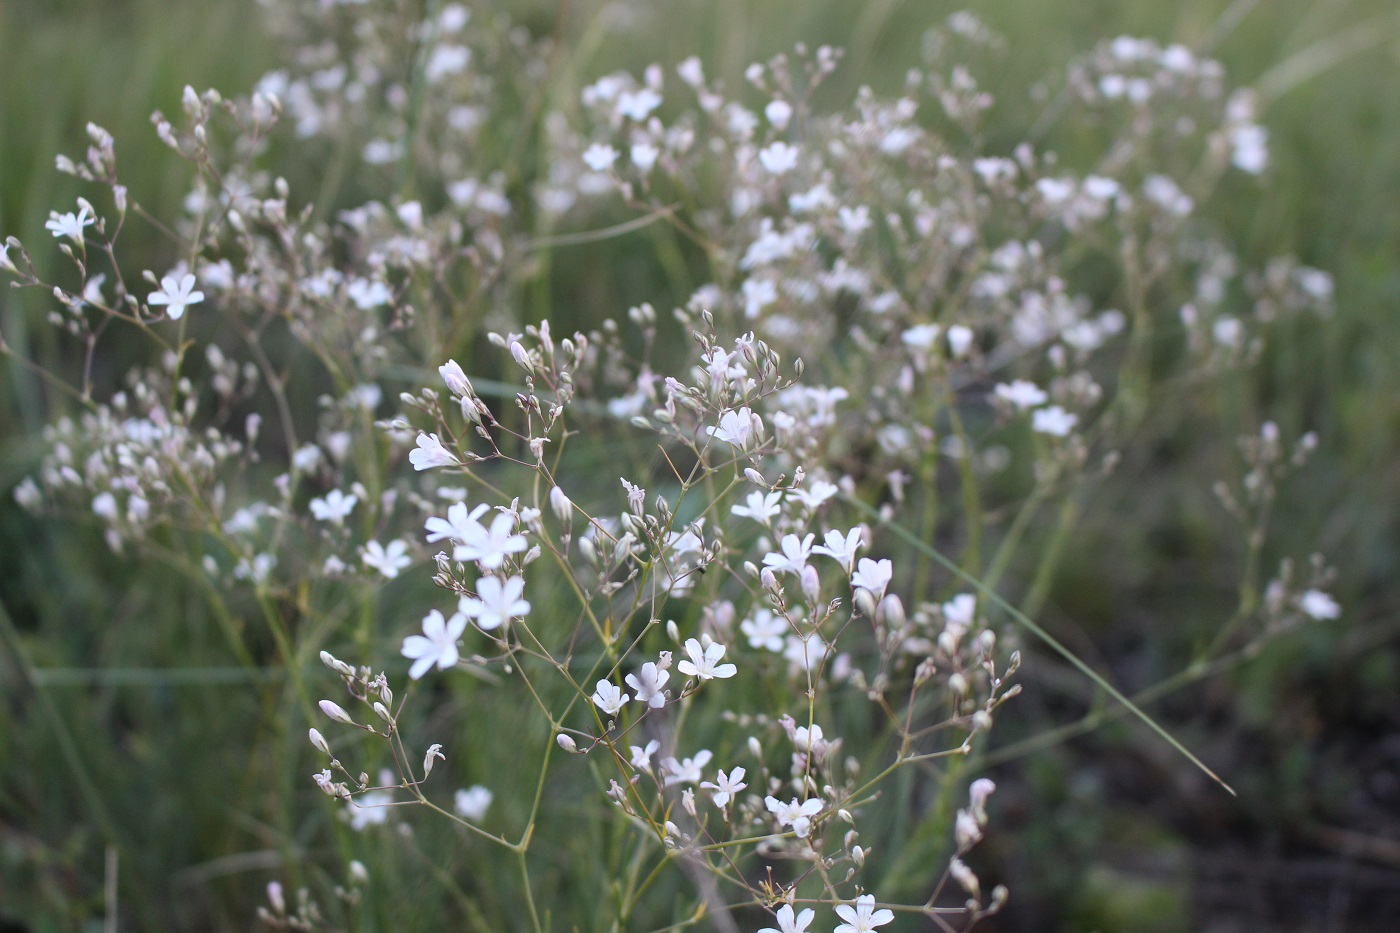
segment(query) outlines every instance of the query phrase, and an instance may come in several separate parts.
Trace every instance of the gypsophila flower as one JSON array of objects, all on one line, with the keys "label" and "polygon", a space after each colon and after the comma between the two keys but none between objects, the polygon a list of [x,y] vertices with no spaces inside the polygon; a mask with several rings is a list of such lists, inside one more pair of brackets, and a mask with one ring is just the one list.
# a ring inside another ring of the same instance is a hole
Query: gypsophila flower
[{"label": "gypsophila flower", "polygon": [[588,148],[582,155],[583,160],[589,169],[598,172],[604,172],[611,168],[618,156],[617,151],[611,146],[595,143]]},{"label": "gypsophila flower", "polygon": [[813,547],[813,553],[826,555],[837,561],[848,574],[852,572],[857,550],[863,545],[862,535],[863,529],[860,525],[849,530],[844,534],[834,529],[826,531],[824,544]]},{"label": "gypsophila flower", "polygon": [[358,501],[358,497],[352,494],[347,496],[338,489],[332,489],[325,497],[313,498],[308,505],[314,517],[320,521],[327,521],[339,526],[355,507]]},{"label": "gypsophila flower", "polygon": [[763,557],[763,564],[775,573],[790,572],[800,575],[810,558],[815,535],[810,533],[800,540],[795,534],[785,535],[781,543],[781,552],[771,552]]},{"label": "gypsophila flower", "polygon": [[445,755],[441,752],[442,747],[440,743],[435,743],[430,745],[425,754],[423,762],[423,769],[425,778],[430,775],[436,760],[445,760]]},{"label": "gypsophila flower", "polygon": [[397,539],[389,542],[387,547],[374,540],[367,542],[362,550],[361,559],[365,565],[380,572],[386,579],[395,579],[400,571],[410,565],[412,561],[407,552],[408,546],[406,542]]},{"label": "gypsophila flower", "polygon": [[1319,620],[1331,620],[1339,618],[1341,614],[1341,606],[1328,594],[1316,589],[1309,589],[1300,596],[1298,604],[1301,611],[1312,619]]},{"label": "gypsophila flower", "polygon": [[789,629],[789,625],[785,619],[765,608],[761,607],[755,610],[753,618],[742,621],[739,629],[748,639],[750,647],[780,653],[784,647],[784,639]]},{"label": "gypsophila flower", "polygon": [[1034,411],[1032,418],[1032,427],[1037,432],[1060,437],[1064,437],[1068,435],[1078,422],[1078,416],[1067,412],[1060,406],[1056,405]]},{"label": "gypsophila flower", "polygon": [[461,561],[475,561],[485,570],[499,569],[509,555],[525,551],[528,546],[524,537],[514,533],[515,518],[503,512],[496,515],[489,528],[478,523],[474,526],[468,526],[465,536],[461,539],[454,551],[454,559]]},{"label": "gypsophila flower", "polygon": [[630,763],[632,767],[640,771],[650,773],[652,768],[651,757],[660,747],[659,740],[652,739],[643,747],[629,746],[630,754]]},{"label": "gypsophila flower", "polygon": [[707,434],[742,450],[747,450],[757,435],[761,437],[762,421],[747,406],[736,410],[728,410],[722,413],[718,427],[711,426],[706,428]]},{"label": "gypsophila flower", "polygon": [[429,533],[426,537],[427,544],[449,539],[455,543],[464,542],[474,535],[485,532],[478,519],[489,510],[489,505],[481,504],[469,511],[464,501],[459,501],[448,507],[447,518],[433,517],[428,518],[424,526]]},{"label": "gypsophila flower", "polygon": [[188,306],[202,302],[204,298],[204,292],[195,290],[196,276],[188,273],[178,280],[172,275],[166,275],[161,280],[161,289],[148,295],[147,305],[155,306],[166,305],[168,318],[175,321],[181,318]]},{"label": "gypsophila flower", "polygon": [[604,679],[597,682],[595,691],[591,698],[601,711],[610,716],[615,716],[625,703],[629,702],[630,696],[615,685]]},{"label": "gypsophila flower", "polygon": [[727,774],[722,770],[718,771],[715,783],[702,782],[700,787],[713,790],[712,798],[715,806],[722,809],[740,791],[748,786],[742,782],[746,770],[742,767],[735,767]]},{"label": "gypsophila flower", "polygon": [[668,787],[677,784],[701,782],[702,776],[702,770],[709,762],[713,756],[711,750],[703,749],[695,754],[692,758],[686,758],[680,761],[673,757],[668,757],[662,761],[662,766],[666,774],[664,785]]},{"label": "gypsophila flower", "polygon": [[892,562],[888,559],[874,560],[867,558],[860,558],[856,571],[851,575],[851,584],[853,588],[865,589],[878,599],[882,598],[892,577]]},{"label": "gypsophila flower", "polygon": [[776,919],[779,925],[777,929],[770,927],[761,928],[757,933],[807,933],[807,928],[816,915],[813,908],[805,908],[799,913],[794,914],[794,908],[788,904],[782,904],[776,912]]},{"label": "gypsophila flower", "polygon": [[416,439],[417,448],[409,453],[409,459],[416,472],[443,466],[459,465],[460,461],[452,454],[446,450],[437,434],[420,433]]},{"label": "gypsophila flower", "polygon": [[995,386],[994,391],[996,396],[1008,402],[1020,410],[1024,410],[1036,407],[1045,403],[1048,397],[1044,390],[1029,381],[1017,379],[1010,383],[1000,383]]},{"label": "gypsophila flower", "polygon": [[469,788],[456,791],[454,801],[454,810],[462,818],[474,823],[483,819],[493,799],[492,791],[481,785],[474,785]]},{"label": "gypsophila flower", "polygon": [[645,662],[639,671],[629,674],[625,678],[625,683],[635,691],[637,700],[646,704],[653,708],[662,708],[667,701],[663,687],[669,679],[669,672],[658,668],[656,662]]},{"label": "gypsophila flower", "polygon": [[718,664],[726,651],[726,646],[709,640],[706,635],[707,642],[703,647],[699,640],[693,638],[687,639],[684,646],[689,659],[680,661],[677,666],[679,671],[688,676],[695,677],[703,682],[715,678],[730,678],[738,671],[733,663]]},{"label": "gypsophila flower", "polygon": [[854,908],[849,905],[838,905],[835,909],[836,913],[844,922],[836,927],[833,933],[866,933],[893,921],[894,915],[890,909],[875,909],[875,899],[873,895],[866,894],[858,897]]},{"label": "gypsophila flower", "polygon": [[406,636],[401,651],[403,656],[414,660],[408,675],[415,680],[420,679],[433,666],[443,669],[455,666],[460,658],[456,641],[464,633],[468,617],[458,612],[446,620],[439,610],[433,609],[422,621],[423,634]]},{"label": "gypsophila flower", "polygon": [[524,580],[519,576],[513,576],[503,581],[499,577],[489,576],[480,579],[476,584],[477,592],[476,597],[464,596],[459,601],[458,612],[474,620],[479,629],[489,631],[508,623],[512,618],[523,617],[529,613],[531,604],[523,598]]},{"label": "gypsophila flower", "polygon": [[88,208],[83,206],[77,214],[71,212],[62,214],[50,210],[50,218],[45,224],[45,228],[51,231],[56,239],[66,237],[81,245],[84,239],[83,229],[92,225],[94,220]]},{"label": "gypsophila flower", "polygon": [[795,799],[785,803],[771,796],[766,796],[765,803],[769,812],[773,813],[780,826],[791,826],[797,838],[806,838],[810,831],[811,818],[821,812],[824,805],[820,798],[810,798],[801,802]]},{"label": "gypsophila flower", "polygon": [[783,141],[777,141],[759,151],[759,159],[765,170],[774,175],[780,175],[785,174],[795,168],[798,162],[799,152],[797,148]]},{"label": "gypsophila flower", "polygon": [[764,525],[768,525],[772,519],[781,513],[780,503],[782,496],[781,491],[764,492],[755,490],[749,493],[744,504],[736,504],[731,509],[732,514],[742,517],[750,518]]}]

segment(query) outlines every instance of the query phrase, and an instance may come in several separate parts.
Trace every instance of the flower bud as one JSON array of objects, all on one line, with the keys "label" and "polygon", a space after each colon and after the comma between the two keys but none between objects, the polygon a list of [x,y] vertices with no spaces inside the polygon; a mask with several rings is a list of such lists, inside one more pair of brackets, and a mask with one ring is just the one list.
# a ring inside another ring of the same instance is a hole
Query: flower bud
[{"label": "flower bud", "polygon": [[310,728],[308,735],[310,743],[319,751],[328,756],[332,754],[327,742],[321,733],[316,728]]},{"label": "flower bud", "polygon": [[559,733],[556,737],[556,741],[560,748],[568,753],[575,754],[579,753],[576,743],[572,737],[563,733]]},{"label": "flower bud", "polygon": [[346,711],[337,704],[329,700],[321,700],[318,705],[323,713],[333,720],[350,725],[357,725]]}]

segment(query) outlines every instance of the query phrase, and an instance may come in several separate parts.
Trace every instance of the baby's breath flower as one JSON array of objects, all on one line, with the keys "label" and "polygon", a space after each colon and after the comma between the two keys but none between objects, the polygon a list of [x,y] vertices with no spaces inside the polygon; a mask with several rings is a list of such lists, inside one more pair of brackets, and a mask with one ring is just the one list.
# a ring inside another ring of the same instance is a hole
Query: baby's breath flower
[{"label": "baby's breath flower", "polygon": [[447,620],[438,609],[433,609],[422,620],[423,634],[406,636],[401,649],[402,656],[415,660],[408,674],[413,679],[419,679],[434,666],[443,669],[455,666],[460,658],[456,640],[464,633],[468,618],[459,612]]},{"label": "baby's breath flower", "polygon": [[1331,620],[1339,618],[1341,614],[1341,606],[1328,594],[1316,589],[1308,589],[1299,599],[1299,608],[1303,613],[1316,620]]},{"label": "baby's breath flower", "polygon": [[1032,415],[1032,427],[1037,432],[1060,437],[1064,437],[1068,435],[1078,422],[1078,416],[1065,411],[1061,406],[1056,405],[1037,410]]},{"label": "baby's breath flower", "polygon": [[609,170],[615,162],[618,156],[617,152],[613,147],[595,142],[582,155],[583,160],[590,169],[597,172],[603,172]]},{"label": "baby's breath flower", "polygon": [[715,782],[702,782],[700,787],[713,790],[712,796],[715,806],[722,809],[740,791],[746,788],[748,784],[742,783],[746,770],[742,767],[735,767],[727,774],[722,770],[718,771]]},{"label": "baby's breath flower", "polygon": [[591,699],[598,708],[609,716],[615,716],[625,703],[630,702],[630,696],[623,692],[619,687],[604,679],[598,681]]},{"label": "baby's breath flower", "polygon": [[797,838],[806,838],[810,830],[811,818],[821,812],[824,805],[820,798],[810,798],[801,802],[795,799],[785,803],[775,797],[767,796],[765,802],[768,811],[774,814],[780,826],[791,826]]},{"label": "baby's breath flower", "polygon": [[387,579],[396,578],[400,571],[411,564],[412,560],[407,553],[407,543],[397,539],[390,542],[387,547],[374,540],[367,542],[361,555],[362,562],[367,566],[378,571]]},{"label": "baby's breath flower", "polygon": [[875,910],[875,899],[873,895],[866,894],[857,898],[855,907],[843,904],[835,908],[836,913],[844,922],[836,927],[833,933],[867,933],[894,920],[894,913],[888,909]]},{"label": "baby's breath flower", "polygon": [[204,298],[204,292],[195,290],[196,278],[193,274],[187,273],[177,280],[173,274],[164,276],[161,280],[161,289],[148,295],[147,305],[155,306],[166,305],[168,318],[175,321],[181,318],[188,306],[202,302]]},{"label": "baby's breath flower", "polygon": [[483,630],[488,631],[498,628],[516,617],[522,617],[530,612],[531,604],[522,598],[525,584],[521,576],[513,576],[503,581],[496,576],[487,576],[478,580],[476,597],[465,596],[459,601],[458,612],[474,620],[477,626]]},{"label": "baby's breath flower", "polygon": [[676,784],[697,783],[701,781],[703,767],[707,765],[713,756],[711,750],[703,749],[692,756],[679,761],[673,757],[665,758],[662,762],[662,766],[666,774],[664,781],[665,786],[669,787]]},{"label": "baby's breath flower", "polygon": [[470,788],[457,790],[454,799],[454,810],[459,816],[473,823],[480,822],[484,817],[493,799],[493,794],[489,789],[481,785],[474,785]]},{"label": "baby's breath flower", "polygon": [[625,682],[635,691],[637,700],[647,704],[653,708],[662,708],[666,702],[666,693],[663,688],[669,678],[669,672],[659,669],[655,662],[645,662],[637,672],[626,675]]},{"label": "baby's breath flower", "polygon": [[313,516],[320,521],[328,521],[339,526],[355,507],[359,498],[354,494],[346,495],[338,489],[333,489],[325,497],[313,498],[309,504]]},{"label": "baby's breath flower", "polygon": [[45,224],[46,229],[50,230],[55,238],[67,237],[77,243],[82,243],[84,239],[84,228],[93,224],[94,220],[87,207],[82,207],[80,211],[76,214],[70,212],[61,214],[51,211],[50,218]]},{"label": "baby's breath flower", "polygon": [[437,434],[420,433],[417,438],[417,448],[409,453],[409,461],[416,471],[421,471],[443,466],[457,465],[461,462],[452,454],[446,450]]},{"label": "baby's breath flower", "polygon": [[690,637],[685,643],[685,649],[689,659],[680,661],[677,666],[681,673],[705,681],[715,678],[728,678],[734,676],[738,668],[732,663],[718,664],[726,651],[726,646],[709,640],[707,636],[703,647],[699,640]]},{"label": "baby's breath flower", "polygon": [[779,928],[766,927],[759,930],[758,933],[807,933],[807,928],[816,916],[813,908],[805,908],[799,913],[794,914],[794,907],[788,904],[782,904],[775,913]]}]

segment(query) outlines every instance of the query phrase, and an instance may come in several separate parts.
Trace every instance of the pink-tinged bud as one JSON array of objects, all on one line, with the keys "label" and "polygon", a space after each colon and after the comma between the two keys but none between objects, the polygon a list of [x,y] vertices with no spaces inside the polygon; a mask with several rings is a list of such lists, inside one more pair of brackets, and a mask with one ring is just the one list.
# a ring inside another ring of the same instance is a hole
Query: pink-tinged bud
[{"label": "pink-tinged bud", "polygon": [[356,725],[354,721],[346,711],[337,704],[329,700],[321,700],[318,705],[323,713],[333,720],[345,724],[352,725]]},{"label": "pink-tinged bud", "polygon": [[534,368],[527,352],[523,346],[519,341],[515,341],[510,344],[509,350],[516,363],[528,374],[533,374]]},{"label": "pink-tinged bud", "polygon": [[808,564],[803,567],[800,577],[803,592],[811,605],[815,606],[820,600],[820,580],[818,572],[814,566]]},{"label": "pink-tinged bud", "polygon": [[279,916],[285,915],[286,911],[286,905],[282,885],[276,881],[270,881],[267,886],[267,897],[274,913]]},{"label": "pink-tinged bud", "polygon": [[573,504],[557,485],[551,488],[549,495],[550,508],[562,522],[571,523],[573,510]]},{"label": "pink-tinged bud", "polygon": [[760,582],[763,588],[770,591],[778,589],[778,582],[776,576],[770,567],[764,567],[760,573]]},{"label": "pink-tinged bud", "polygon": [[384,721],[392,725],[394,720],[392,715],[386,706],[381,702],[376,701],[373,705],[372,708],[376,715]]},{"label": "pink-tinged bud", "polygon": [[310,743],[320,752],[329,756],[332,754],[327,742],[321,733],[316,728],[310,728],[308,735]]},{"label": "pink-tinged bud", "polygon": [[556,741],[560,748],[568,753],[575,754],[579,752],[576,743],[568,734],[561,733],[556,736]]},{"label": "pink-tinged bud", "polygon": [[450,392],[458,397],[465,397],[473,394],[472,387],[460,365],[454,360],[450,360],[445,364],[439,367],[439,372]]},{"label": "pink-tinged bud", "polygon": [[885,597],[877,607],[877,617],[892,630],[901,630],[906,624],[906,615],[902,602],[898,596],[892,594]]},{"label": "pink-tinged bud", "polygon": [[980,897],[980,882],[976,875],[959,859],[953,858],[949,865],[949,873],[969,895],[975,899]]}]

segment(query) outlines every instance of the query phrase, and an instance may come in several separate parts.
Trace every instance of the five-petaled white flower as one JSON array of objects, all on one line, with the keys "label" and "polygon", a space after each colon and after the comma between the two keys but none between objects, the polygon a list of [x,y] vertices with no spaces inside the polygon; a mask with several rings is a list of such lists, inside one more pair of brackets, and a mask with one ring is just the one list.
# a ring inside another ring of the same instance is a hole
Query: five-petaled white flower
[{"label": "five-petaled white flower", "polygon": [[443,669],[455,666],[459,658],[457,640],[465,630],[467,617],[459,613],[446,620],[439,610],[433,609],[422,621],[423,634],[406,636],[401,651],[403,656],[415,660],[408,674],[413,679],[419,679],[433,666]]},{"label": "five-petaled white flower", "polygon": [[166,275],[161,280],[161,289],[148,295],[147,303],[152,306],[167,305],[167,316],[172,320],[177,320],[182,317],[188,306],[202,302],[204,298],[204,293],[194,289],[197,282],[195,275],[188,273],[178,280],[172,275]]},{"label": "five-petaled white flower", "polygon": [[456,791],[454,801],[454,809],[459,816],[471,822],[479,822],[485,815],[493,799],[493,793],[487,788],[480,785],[474,785],[469,788]]},{"label": "five-petaled white flower", "polygon": [[783,904],[777,909],[776,918],[779,925],[778,929],[767,927],[760,929],[757,933],[807,933],[807,928],[814,918],[816,912],[811,908],[805,908],[799,913],[794,914],[794,909],[791,905]]},{"label": "five-petaled white flower", "polygon": [[1309,589],[1300,596],[1298,603],[1299,609],[1311,618],[1317,620],[1331,620],[1339,618],[1341,614],[1341,607],[1328,593],[1315,589]]},{"label": "five-petaled white flower", "polygon": [[861,525],[851,529],[843,535],[837,529],[828,530],[825,534],[825,544],[813,547],[813,553],[826,555],[836,560],[849,574],[852,570],[855,561],[856,551],[863,545]]},{"label": "five-petaled white flower", "polygon": [[721,414],[719,426],[706,427],[706,433],[741,450],[748,450],[755,438],[762,435],[762,420],[746,406],[737,410],[727,410]]},{"label": "five-petaled white flower", "polygon": [[630,761],[631,766],[640,771],[650,773],[652,769],[651,757],[660,747],[659,740],[653,739],[648,741],[645,747],[629,746],[631,754]]},{"label": "five-petaled white flower", "polygon": [[346,495],[338,489],[333,489],[323,497],[313,498],[309,504],[313,516],[320,521],[328,521],[339,526],[354,508],[359,498],[355,495]]},{"label": "five-petaled white flower", "polygon": [[1036,410],[1032,417],[1032,427],[1037,432],[1059,437],[1064,437],[1068,435],[1078,422],[1078,416],[1067,412],[1060,406],[1056,405]]},{"label": "five-petaled white flower", "polygon": [[735,767],[727,774],[722,770],[718,771],[716,782],[702,782],[700,786],[712,790],[714,804],[719,808],[724,808],[732,797],[748,786],[743,781],[746,770],[742,767]]},{"label": "five-petaled white flower", "polygon": [[838,905],[835,910],[839,917],[845,922],[837,926],[832,933],[866,933],[893,921],[894,915],[892,911],[884,908],[875,910],[875,896],[867,894],[858,897],[854,908],[849,905]]},{"label": "five-petaled white flower", "polygon": [[437,434],[420,433],[416,439],[417,448],[409,453],[409,459],[416,472],[443,466],[458,465],[459,462],[455,456],[446,450]]},{"label": "five-petaled white flower", "polygon": [[583,160],[590,170],[597,172],[603,172],[611,168],[619,155],[613,147],[599,143],[594,143],[582,155]]},{"label": "five-petaled white flower", "polygon": [[772,552],[763,557],[763,564],[775,573],[787,571],[800,574],[807,565],[811,556],[814,534],[810,533],[800,540],[795,534],[786,534],[781,543],[781,552]]},{"label": "five-petaled white flower", "polygon": [[1001,383],[995,386],[994,392],[996,396],[1010,403],[1018,409],[1023,410],[1034,408],[1045,403],[1048,397],[1044,391],[1032,382],[1017,379],[1010,383]]},{"label": "five-petaled white flower", "polygon": [[666,774],[664,782],[665,786],[671,786],[683,783],[696,783],[701,781],[703,767],[708,764],[712,757],[712,752],[706,748],[694,754],[693,758],[686,758],[680,761],[673,757],[663,759],[662,766]]},{"label": "five-petaled white flower", "polygon": [[70,212],[62,214],[50,210],[50,218],[45,225],[46,229],[50,230],[55,238],[67,237],[78,243],[82,243],[84,238],[83,229],[93,224],[94,220],[87,207],[82,207],[80,211],[76,214]]},{"label": "five-petaled white flower", "polygon": [[501,566],[508,555],[525,551],[528,545],[524,537],[514,533],[515,517],[502,511],[496,515],[489,528],[478,523],[466,529],[466,536],[460,540],[454,551],[454,559],[461,561],[476,561],[484,570],[495,570]]},{"label": "five-petaled white flower", "polygon": [[752,619],[741,622],[741,632],[748,638],[750,647],[757,649],[765,649],[771,652],[781,652],[784,647],[784,638],[790,627],[786,619],[765,608],[757,608]]},{"label": "five-petaled white flower", "polygon": [[780,514],[781,491],[774,491],[766,493],[756,490],[749,493],[744,504],[733,506],[731,510],[733,515],[749,518],[767,526],[773,518]]},{"label": "five-petaled white flower", "polygon": [[606,714],[610,716],[616,715],[623,705],[630,700],[630,696],[615,685],[604,679],[597,682],[595,691],[590,699]]},{"label": "five-petaled white flower", "polygon": [[681,673],[705,681],[715,678],[730,678],[738,671],[733,663],[718,664],[726,651],[726,646],[717,642],[710,641],[707,636],[705,645],[695,638],[686,639],[685,649],[689,659],[680,661],[677,666]]},{"label": "five-petaled white flower", "polygon": [[783,141],[776,141],[759,151],[759,159],[764,168],[773,175],[782,175],[796,167],[800,151],[795,147]]},{"label": "five-petaled white flower", "polygon": [[645,662],[639,671],[625,676],[625,683],[635,691],[637,700],[647,704],[653,708],[662,708],[666,702],[666,695],[663,689],[669,678],[669,672],[658,668],[656,662]]},{"label": "five-petaled white flower", "polygon": [[529,613],[531,604],[523,598],[524,580],[519,576],[512,576],[504,581],[494,576],[485,576],[476,583],[477,593],[476,597],[464,596],[459,602],[458,611],[474,620],[480,629],[489,631],[499,627],[515,617],[521,617]]},{"label": "five-petaled white flower", "polygon": [[768,795],[765,800],[768,811],[774,814],[780,825],[791,827],[798,838],[806,838],[810,830],[812,817],[821,812],[823,805],[821,798],[810,798],[801,802],[794,798],[788,803]]},{"label": "five-petaled white flower", "polygon": [[411,559],[407,553],[407,543],[397,539],[389,542],[387,547],[374,540],[367,542],[362,552],[361,559],[365,565],[377,570],[388,579],[396,578],[401,570],[411,564]]},{"label": "five-petaled white flower", "polygon": [[887,587],[892,577],[892,562],[888,559],[873,560],[868,558],[861,558],[856,571],[852,574],[851,583],[853,587],[865,589],[878,599],[882,598]]}]

